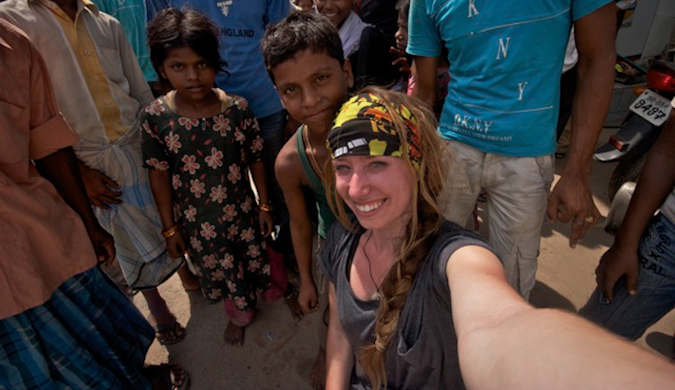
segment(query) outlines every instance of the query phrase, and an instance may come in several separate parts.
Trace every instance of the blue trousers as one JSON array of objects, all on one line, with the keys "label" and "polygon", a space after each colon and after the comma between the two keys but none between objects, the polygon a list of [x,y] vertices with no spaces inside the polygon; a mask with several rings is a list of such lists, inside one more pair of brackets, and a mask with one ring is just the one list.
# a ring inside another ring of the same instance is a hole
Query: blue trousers
[{"label": "blue trousers", "polygon": [[637,282],[637,291],[635,295],[629,295],[625,283],[625,277],[620,279],[615,286],[614,299],[608,303],[601,302],[601,292],[597,287],[589,300],[579,313],[586,318],[622,336],[635,341],[653,324],[675,307],[675,224],[660,213],[652,219],[641,240],[638,251],[638,257],[640,264],[640,270]]}]

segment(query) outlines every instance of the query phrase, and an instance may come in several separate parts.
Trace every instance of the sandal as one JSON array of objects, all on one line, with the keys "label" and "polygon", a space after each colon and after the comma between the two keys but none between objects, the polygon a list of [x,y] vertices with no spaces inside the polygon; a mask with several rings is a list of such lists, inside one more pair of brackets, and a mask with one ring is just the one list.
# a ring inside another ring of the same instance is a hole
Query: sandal
[{"label": "sandal", "polygon": [[155,332],[155,336],[159,343],[164,346],[176,344],[185,338],[187,333],[186,329],[179,323],[175,320],[169,325],[158,325],[154,327]]},{"label": "sandal", "polygon": [[174,364],[163,364],[159,365],[150,365],[144,367],[144,373],[147,379],[149,379],[152,385],[152,390],[187,390],[189,387],[189,376],[186,371],[179,366]]}]

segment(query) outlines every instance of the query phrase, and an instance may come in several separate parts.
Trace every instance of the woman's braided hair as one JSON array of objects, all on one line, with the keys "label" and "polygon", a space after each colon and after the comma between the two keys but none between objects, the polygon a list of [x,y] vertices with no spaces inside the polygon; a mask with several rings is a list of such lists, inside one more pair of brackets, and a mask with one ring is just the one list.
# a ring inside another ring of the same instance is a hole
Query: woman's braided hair
[{"label": "woman's braided hair", "polygon": [[[374,87],[366,87],[361,93],[367,92],[378,96],[389,112],[397,112],[394,108],[403,105],[409,109],[419,122],[419,131],[421,159],[418,170],[414,168],[407,153],[402,156],[407,162],[413,176],[419,178],[413,192],[413,201],[412,216],[406,228],[406,234],[401,245],[399,255],[382,284],[375,328],[375,343],[364,347],[357,353],[358,361],[371,380],[374,389],[378,389],[382,384],[386,387],[385,354],[395,335],[400,315],[416,276],[427,256],[435,239],[443,219],[437,200],[442,191],[445,175],[447,153],[443,143],[437,133],[435,116],[421,101],[403,94]],[[335,189],[335,178],[330,162],[325,168],[325,173],[329,205],[343,225],[354,229],[347,216],[344,203]],[[402,145],[408,145],[405,126],[402,119],[393,114],[396,129]]]}]

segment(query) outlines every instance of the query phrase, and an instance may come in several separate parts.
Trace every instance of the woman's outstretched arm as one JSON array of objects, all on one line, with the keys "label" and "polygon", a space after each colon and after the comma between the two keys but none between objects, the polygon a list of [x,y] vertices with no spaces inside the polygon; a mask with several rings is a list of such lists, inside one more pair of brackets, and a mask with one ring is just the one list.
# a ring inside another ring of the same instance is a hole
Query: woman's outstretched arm
[{"label": "woman's outstretched arm", "polygon": [[523,300],[506,282],[502,265],[492,252],[478,246],[467,246],[456,251],[450,258],[446,268],[452,301],[454,324],[457,332],[460,366],[467,388],[482,389],[500,388],[513,389],[568,389],[647,388],[673,388],[675,381],[675,367],[660,357],[617,337],[574,314],[552,309],[536,309]]},{"label": "woman's outstretched arm", "polygon": [[329,283],[329,306],[330,310],[329,317],[329,324],[327,336],[326,367],[326,390],[343,390],[349,387],[351,375],[354,363],[354,354],[350,343],[341,325],[337,311],[337,303],[335,289],[333,283]]}]

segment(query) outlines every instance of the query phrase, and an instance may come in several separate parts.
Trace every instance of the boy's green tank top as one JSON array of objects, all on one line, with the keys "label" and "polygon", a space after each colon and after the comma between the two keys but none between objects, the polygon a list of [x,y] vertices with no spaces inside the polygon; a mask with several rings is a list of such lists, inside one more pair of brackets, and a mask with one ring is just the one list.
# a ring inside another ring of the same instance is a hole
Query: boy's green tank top
[{"label": "boy's green tank top", "polygon": [[320,237],[325,239],[328,230],[332,224],[335,218],[328,204],[323,184],[321,180],[316,174],[313,169],[306,153],[305,152],[305,145],[303,137],[303,126],[300,126],[295,135],[298,153],[304,171],[310,182],[310,188],[314,197],[316,207],[318,214],[318,233]]}]

